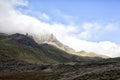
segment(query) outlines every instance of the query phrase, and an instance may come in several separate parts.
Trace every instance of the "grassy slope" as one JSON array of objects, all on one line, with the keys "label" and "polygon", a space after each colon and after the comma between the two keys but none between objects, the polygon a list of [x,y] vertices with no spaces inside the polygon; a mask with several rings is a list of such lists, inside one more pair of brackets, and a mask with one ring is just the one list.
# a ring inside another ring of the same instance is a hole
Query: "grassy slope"
[{"label": "grassy slope", "polygon": [[[80,52],[76,52],[71,48],[67,46],[66,46],[58,41],[59,42],[55,41],[57,42],[48,42],[48,44],[50,44],[60,49],[69,53],[70,54],[82,57],[97,57],[106,58],[110,58],[110,57],[105,55],[99,54],[92,52],[86,52],[84,51]],[[58,43],[59,43],[59,44],[58,45]],[[64,47],[63,48],[63,46],[64,46]]]},{"label": "grassy slope", "polygon": [[11,35],[0,35],[0,54],[3,54],[8,56],[14,58],[27,61],[27,62],[38,63],[61,63],[65,62],[78,61],[86,61],[93,60],[97,60],[101,59],[97,57],[92,58],[94,57],[82,57],[72,54],[67,53],[69,52],[65,52],[65,51],[58,48],[53,45],[47,44],[43,43],[45,44],[37,44],[32,38],[25,35],[19,34],[15,34]]},{"label": "grassy slope", "polygon": [[[35,41],[31,39],[29,42],[30,37],[29,39],[28,36],[26,40],[26,36],[22,35],[13,35],[12,37],[5,35],[7,36],[3,35],[5,36],[0,36],[0,54],[4,54],[13,58],[15,58],[23,60],[30,62],[37,63],[52,63],[65,62],[70,61],[70,57],[73,55],[70,55],[63,51],[57,48],[56,48],[53,46],[45,44],[38,45],[38,44],[34,42]],[[31,42],[33,43],[28,43]]]}]

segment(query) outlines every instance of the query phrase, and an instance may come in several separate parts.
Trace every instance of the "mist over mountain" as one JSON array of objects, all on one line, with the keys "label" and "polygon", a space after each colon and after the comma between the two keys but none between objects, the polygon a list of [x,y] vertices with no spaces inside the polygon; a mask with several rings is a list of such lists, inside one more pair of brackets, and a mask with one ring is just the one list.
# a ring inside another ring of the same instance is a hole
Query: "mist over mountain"
[{"label": "mist over mountain", "polygon": [[79,56],[85,56],[92,57],[96,57],[109,58],[109,57],[104,55],[92,52],[88,52],[82,51],[84,52],[80,51],[82,52],[77,52],[73,49],[70,47],[65,45],[58,40],[57,39],[53,34],[51,34],[45,33],[47,34],[43,34],[38,36],[34,36],[35,41],[40,44],[45,43],[52,45],[56,47],[69,53],[72,54]]},{"label": "mist over mountain", "polygon": [[[104,20],[103,23],[95,22],[93,20],[93,24],[92,22],[86,22],[78,24],[79,22],[72,24],[63,24],[59,22],[55,22],[51,19],[52,17],[51,15],[50,17],[47,13],[39,11],[41,12],[40,13],[39,15],[35,15],[38,17],[32,16],[34,15],[30,13],[38,13],[36,12],[31,10],[31,7],[29,11],[29,1],[13,0],[8,1],[4,0],[1,0],[0,3],[0,13],[1,11],[0,18],[0,32],[11,34],[16,33],[20,33],[25,34],[27,33],[39,36],[40,34],[44,34],[49,33],[54,35],[59,41],[68,46],[72,48],[76,51],[78,51],[78,52],[83,50],[87,52],[92,52],[101,54],[106,55],[112,57],[119,57],[120,50],[120,46],[119,43],[117,43],[111,40],[111,41],[108,39],[97,41],[94,40],[97,39],[95,38],[102,39],[98,36],[107,38],[107,36],[111,36],[114,35],[113,37],[119,35],[115,33],[118,32],[119,32],[119,25],[117,22],[113,23],[114,22],[109,22],[104,24]],[[68,20],[72,23],[74,19],[71,19],[71,16],[67,16],[67,15],[61,13],[59,10],[54,12],[57,12],[53,14],[57,16],[55,16],[54,19],[55,19],[59,16],[59,18],[65,17],[63,18],[67,20]],[[96,42],[90,41],[88,40],[89,38],[95,41]],[[119,37],[115,38],[111,38],[114,39],[119,39]],[[49,22],[45,21],[42,19],[49,20],[47,21]],[[116,34],[109,34],[110,32]],[[66,18],[70,18],[70,19],[66,19]],[[63,19],[61,21],[65,22],[63,20]],[[25,10],[23,9],[24,7],[25,9]],[[59,15],[56,15],[58,13]],[[48,21],[52,21],[52,22],[50,22]],[[81,17],[80,19],[82,20]],[[37,8],[39,8],[38,6]],[[87,10],[89,10],[88,8]],[[51,10],[50,12],[52,12]],[[39,18],[40,16],[40,20]],[[110,35],[107,35],[108,34]]]},{"label": "mist over mountain", "polygon": [[[58,41],[57,40],[56,38],[50,35],[50,38],[44,42],[45,36],[44,39],[42,38],[41,37],[40,40],[42,39],[43,43],[40,41],[41,43],[40,44],[36,43],[33,37],[28,34],[25,35],[17,33],[15,34],[9,35],[5,34],[1,34],[0,37],[0,44],[1,42],[0,50],[1,48],[0,52],[1,54],[22,60],[35,63],[60,63],[65,62],[78,61],[83,60],[87,61],[88,60],[92,60],[96,59],[97,61],[97,57],[104,58],[101,56],[95,56],[91,57],[87,56],[79,56],[75,54],[74,55],[75,51],[73,54],[69,53],[69,51],[73,51],[73,49],[69,48],[70,47],[64,45]],[[54,44],[54,45],[49,43],[53,42]],[[48,37],[47,35],[46,37]]]},{"label": "mist over mountain", "polygon": [[36,35],[37,36],[33,36],[35,40],[38,44],[46,43],[52,45],[53,45],[61,49],[66,51],[70,51],[75,52],[75,50],[71,48],[70,47],[65,45],[58,40],[53,34],[47,33],[46,34],[42,34],[38,36]]}]

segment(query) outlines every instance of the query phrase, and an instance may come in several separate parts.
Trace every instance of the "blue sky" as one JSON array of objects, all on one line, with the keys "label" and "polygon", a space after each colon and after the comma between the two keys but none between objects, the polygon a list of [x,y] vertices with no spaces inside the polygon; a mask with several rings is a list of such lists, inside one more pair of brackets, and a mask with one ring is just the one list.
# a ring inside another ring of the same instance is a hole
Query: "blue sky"
[{"label": "blue sky", "polygon": [[[63,0],[65,1],[57,0],[30,0],[27,2],[29,2],[28,6],[20,7],[21,11],[25,14],[36,17],[36,18],[41,19],[39,16],[43,13],[45,13],[48,17],[49,15],[50,20],[47,20],[42,18],[43,21],[50,23],[61,23],[66,25],[71,24],[71,25],[75,25],[79,26],[79,29],[81,29],[77,32],[84,30],[81,26],[82,26],[82,24],[87,22],[88,23],[97,23],[101,25],[102,23],[102,26],[101,26],[103,29],[99,29],[103,31],[105,26],[110,23],[113,23],[115,27],[117,26],[119,30],[120,24],[119,26],[120,20],[120,0]],[[97,33],[94,34],[99,34],[97,38],[93,36],[93,37],[87,39],[85,40],[92,41],[112,41],[118,43],[120,43],[120,36],[119,38],[120,31],[118,30],[115,30],[111,31],[105,31],[107,32],[103,34]],[[27,11],[28,9],[28,13]]]},{"label": "blue sky", "polygon": [[95,20],[99,21],[101,20],[108,21],[119,20],[120,18],[119,13],[120,15],[120,0],[66,0],[62,1],[58,0],[37,0],[33,1],[35,0],[30,0],[30,5],[29,7],[36,11],[45,12],[53,17],[57,15],[58,14],[54,14],[58,11],[57,10],[61,11],[61,13],[75,17],[77,17],[78,21],[77,19],[78,22],[89,21],[97,21]]}]

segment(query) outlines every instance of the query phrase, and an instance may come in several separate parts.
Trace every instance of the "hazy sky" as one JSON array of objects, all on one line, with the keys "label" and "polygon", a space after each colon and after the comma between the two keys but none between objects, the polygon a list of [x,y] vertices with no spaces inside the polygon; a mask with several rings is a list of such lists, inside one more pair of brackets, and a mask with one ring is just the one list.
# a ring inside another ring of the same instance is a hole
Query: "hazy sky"
[{"label": "hazy sky", "polygon": [[90,52],[94,52],[107,55],[113,57],[115,57],[120,56],[120,36],[119,38],[120,30],[120,0],[0,0],[0,32],[14,33],[18,32],[22,33],[26,33],[26,32],[37,35],[39,36],[41,33],[50,32],[48,33],[53,33],[57,38],[59,40],[63,43],[71,47],[77,51],[85,50],[86,51]]}]

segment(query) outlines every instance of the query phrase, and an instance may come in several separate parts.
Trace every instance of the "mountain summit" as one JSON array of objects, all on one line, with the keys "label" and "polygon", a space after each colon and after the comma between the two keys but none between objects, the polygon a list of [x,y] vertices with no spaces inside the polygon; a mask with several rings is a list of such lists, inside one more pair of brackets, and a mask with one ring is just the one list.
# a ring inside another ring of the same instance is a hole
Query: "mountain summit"
[{"label": "mountain summit", "polygon": [[33,36],[35,40],[38,44],[41,44],[46,43],[52,45],[56,47],[69,53],[70,52],[75,52],[75,50],[71,48],[70,47],[65,45],[58,40],[53,34],[46,34],[38,36]]}]

